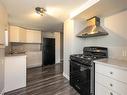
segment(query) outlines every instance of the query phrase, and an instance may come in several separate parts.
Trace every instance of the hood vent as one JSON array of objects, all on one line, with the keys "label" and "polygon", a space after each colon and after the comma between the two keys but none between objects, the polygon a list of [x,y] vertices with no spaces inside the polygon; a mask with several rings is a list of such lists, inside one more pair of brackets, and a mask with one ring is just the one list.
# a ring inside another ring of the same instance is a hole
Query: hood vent
[{"label": "hood vent", "polygon": [[101,36],[108,35],[108,33],[104,28],[100,26],[100,18],[95,16],[87,20],[87,22],[88,26],[80,32],[77,36],[78,37],[90,37]]}]

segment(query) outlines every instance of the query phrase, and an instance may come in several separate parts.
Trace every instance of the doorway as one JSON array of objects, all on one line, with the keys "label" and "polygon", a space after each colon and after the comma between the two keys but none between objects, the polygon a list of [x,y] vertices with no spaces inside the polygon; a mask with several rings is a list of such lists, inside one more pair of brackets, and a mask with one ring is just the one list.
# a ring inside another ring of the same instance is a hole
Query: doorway
[{"label": "doorway", "polygon": [[44,38],[43,41],[43,64],[44,66],[49,65],[55,64],[55,38]]}]

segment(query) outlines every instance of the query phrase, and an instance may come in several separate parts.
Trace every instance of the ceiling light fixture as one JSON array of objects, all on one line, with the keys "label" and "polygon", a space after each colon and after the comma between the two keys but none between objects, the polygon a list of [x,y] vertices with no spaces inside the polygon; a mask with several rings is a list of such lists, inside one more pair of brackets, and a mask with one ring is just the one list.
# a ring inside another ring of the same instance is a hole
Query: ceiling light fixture
[{"label": "ceiling light fixture", "polygon": [[46,11],[45,9],[40,7],[36,7],[35,9],[37,14],[40,14],[41,16],[45,16],[44,15]]}]

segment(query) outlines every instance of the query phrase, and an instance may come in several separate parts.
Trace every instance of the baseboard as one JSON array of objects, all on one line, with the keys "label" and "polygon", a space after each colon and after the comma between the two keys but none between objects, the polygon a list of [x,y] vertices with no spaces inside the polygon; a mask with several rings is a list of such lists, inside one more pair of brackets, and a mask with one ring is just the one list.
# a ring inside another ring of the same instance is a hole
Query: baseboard
[{"label": "baseboard", "polygon": [[40,67],[43,65],[41,64],[31,64],[26,66],[28,67],[26,68],[29,68]]},{"label": "baseboard", "polygon": [[57,64],[61,64],[63,62],[57,62],[59,63],[54,63]]},{"label": "baseboard", "polygon": [[61,62],[58,62],[54,64],[59,64]]},{"label": "baseboard", "polygon": [[70,80],[69,76],[67,74],[63,73],[63,76],[69,80]]}]

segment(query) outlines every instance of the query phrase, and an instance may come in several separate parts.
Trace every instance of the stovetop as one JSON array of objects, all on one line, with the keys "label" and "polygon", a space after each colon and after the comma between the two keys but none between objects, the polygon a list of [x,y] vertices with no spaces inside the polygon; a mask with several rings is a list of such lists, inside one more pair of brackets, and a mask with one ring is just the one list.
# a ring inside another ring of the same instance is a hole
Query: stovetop
[{"label": "stovetop", "polygon": [[73,62],[74,61],[84,64],[91,65],[94,59],[95,60],[105,58],[107,57],[103,56],[89,56],[88,54],[88,56],[81,54],[73,54],[75,55],[71,55],[70,58]]},{"label": "stovetop", "polygon": [[70,59],[77,62],[84,64],[88,64],[88,65],[92,64],[93,60],[102,59],[103,58],[107,58],[107,53],[108,55],[107,48],[101,47],[85,47],[83,50],[83,54],[74,54],[70,56]]},{"label": "stovetop", "polygon": [[73,54],[75,55],[71,55],[71,57],[79,58],[83,60],[94,60],[104,58],[106,58],[106,56],[94,55],[90,55],[78,54]]}]

